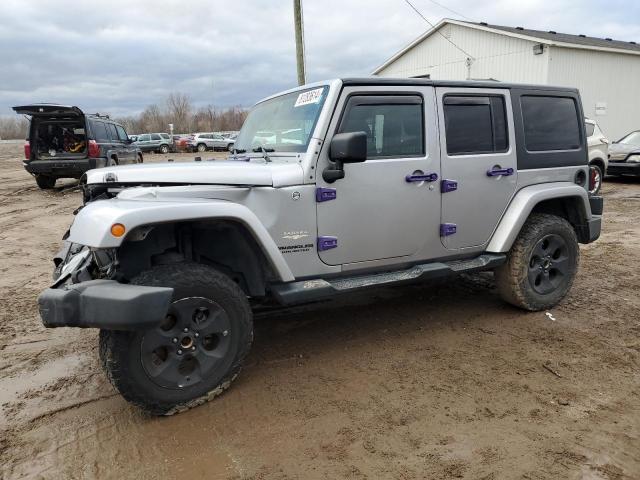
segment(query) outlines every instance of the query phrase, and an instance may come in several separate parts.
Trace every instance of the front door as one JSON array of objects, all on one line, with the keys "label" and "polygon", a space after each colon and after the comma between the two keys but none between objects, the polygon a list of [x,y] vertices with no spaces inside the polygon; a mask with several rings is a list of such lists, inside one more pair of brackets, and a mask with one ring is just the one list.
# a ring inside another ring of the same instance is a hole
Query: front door
[{"label": "front door", "polygon": [[442,243],[449,250],[480,248],[487,243],[515,192],[517,179],[517,161],[510,92],[503,89],[449,88],[436,88],[440,132],[442,180]]},{"label": "front door", "polygon": [[[433,147],[435,134],[435,116],[434,91],[432,87],[408,88],[406,93],[388,94],[357,91],[355,87],[344,89],[328,131],[327,140],[319,161],[317,203],[319,257],[328,265],[339,265],[393,258],[389,263],[402,262],[420,250],[429,240],[437,242],[440,204],[438,188],[439,158]],[[322,181],[322,169],[328,165],[329,142],[334,133],[365,131],[367,135],[367,160],[361,163],[345,164],[345,178],[330,183]]]}]

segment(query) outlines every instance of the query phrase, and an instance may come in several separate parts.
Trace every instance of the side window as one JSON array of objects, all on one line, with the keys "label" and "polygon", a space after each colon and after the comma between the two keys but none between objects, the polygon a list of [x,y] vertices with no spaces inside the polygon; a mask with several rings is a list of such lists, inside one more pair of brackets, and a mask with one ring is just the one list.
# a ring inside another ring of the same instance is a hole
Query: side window
[{"label": "side window", "polygon": [[146,134],[145,134],[138,136],[138,137],[137,141],[140,142],[149,141],[150,139],[150,135]]},{"label": "side window", "polygon": [[171,139],[170,135],[165,133],[161,133],[160,135],[163,139],[167,139],[167,140]]},{"label": "side window", "polygon": [[531,152],[542,151],[573,150],[579,149],[581,144],[579,116],[575,100],[569,97],[537,96],[521,96],[521,103],[524,127],[526,149]]},{"label": "side window", "polygon": [[156,134],[151,134],[151,140],[156,141],[160,141],[161,139],[160,135]]},{"label": "side window", "polygon": [[110,124],[106,124],[110,137],[112,141],[120,141],[116,128],[114,124],[108,123]]},{"label": "side window", "polygon": [[504,96],[470,96],[446,95],[443,99],[447,151],[449,155],[478,154],[483,154],[504,152],[508,151],[508,136]]},{"label": "side window", "polygon": [[128,136],[126,132],[122,126],[117,125],[116,128],[118,135],[119,139],[122,141],[128,141]]},{"label": "side window", "polygon": [[595,124],[589,123],[585,123],[586,134],[588,138],[589,137],[593,136],[595,131]]},{"label": "side window", "polygon": [[96,141],[101,142],[110,141],[109,137],[105,123],[100,121],[92,121],[91,124],[92,130]]},{"label": "side window", "polygon": [[406,96],[354,96],[349,99],[337,133],[364,131],[367,135],[367,158],[406,157],[424,155],[424,132],[422,98],[415,95]]}]

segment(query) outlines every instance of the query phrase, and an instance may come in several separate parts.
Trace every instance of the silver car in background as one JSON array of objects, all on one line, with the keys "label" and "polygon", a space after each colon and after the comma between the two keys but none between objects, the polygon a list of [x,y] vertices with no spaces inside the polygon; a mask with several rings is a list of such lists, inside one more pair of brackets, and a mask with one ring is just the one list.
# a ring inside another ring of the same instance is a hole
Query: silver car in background
[{"label": "silver car in background", "polygon": [[219,134],[213,133],[214,132],[208,133],[197,133],[192,135],[190,140],[187,142],[187,146],[193,151],[204,152],[208,150],[225,150],[230,151],[233,147],[236,139],[226,138]]},{"label": "silver car in background", "polygon": [[609,163],[607,173],[611,175],[629,175],[640,176],[640,131],[633,131],[611,145],[609,151]]}]

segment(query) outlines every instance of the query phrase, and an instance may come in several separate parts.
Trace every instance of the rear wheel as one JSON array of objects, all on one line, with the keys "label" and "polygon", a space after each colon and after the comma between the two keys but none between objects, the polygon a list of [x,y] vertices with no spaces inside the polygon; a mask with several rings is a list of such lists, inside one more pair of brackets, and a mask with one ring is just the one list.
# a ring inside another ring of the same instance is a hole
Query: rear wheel
[{"label": "rear wheel", "polygon": [[100,330],[100,358],[109,378],[126,400],[155,415],[170,415],[201,404],[212,399],[227,389],[240,371],[242,362],[249,351],[253,336],[252,315],[245,293],[230,278],[210,267],[198,264],[176,264],[159,266],[138,275],[131,283],[142,285],[174,287],[173,300],[167,315],[155,329],[138,332]]},{"label": "rear wheel", "polygon": [[578,268],[579,258],[579,247],[574,229],[564,218],[548,214],[533,214],[528,219],[509,252],[507,262],[495,270],[496,285],[504,300],[511,304],[527,310],[536,311],[547,309],[557,304],[568,292],[572,285]]},{"label": "rear wheel", "polygon": [[206,145],[202,143],[201,143],[197,145],[197,151],[200,152],[205,152],[206,150]]},{"label": "rear wheel", "polygon": [[50,176],[49,175],[37,174],[35,178],[37,184],[40,189],[53,189],[55,185],[56,181],[56,177]]}]

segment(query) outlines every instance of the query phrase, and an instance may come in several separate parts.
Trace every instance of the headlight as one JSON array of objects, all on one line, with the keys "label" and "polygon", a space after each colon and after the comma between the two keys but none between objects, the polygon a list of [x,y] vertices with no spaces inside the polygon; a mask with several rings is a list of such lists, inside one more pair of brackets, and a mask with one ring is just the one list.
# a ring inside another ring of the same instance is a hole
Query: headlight
[{"label": "headlight", "polygon": [[66,264],[63,265],[60,272],[60,278],[61,278],[77,270],[90,255],[90,249],[86,248],[69,259]]},{"label": "headlight", "polygon": [[640,154],[633,154],[628,157],[627,162],[634,163],[640,163]]}]

